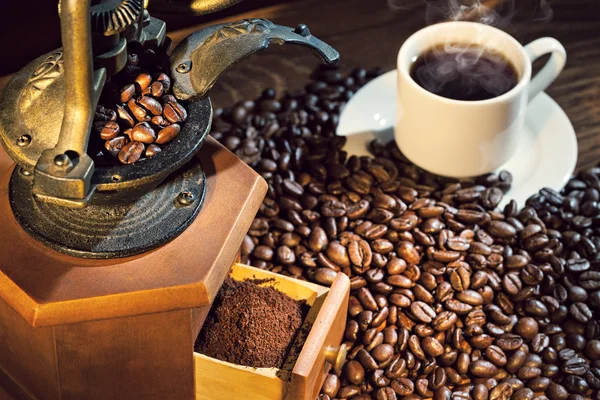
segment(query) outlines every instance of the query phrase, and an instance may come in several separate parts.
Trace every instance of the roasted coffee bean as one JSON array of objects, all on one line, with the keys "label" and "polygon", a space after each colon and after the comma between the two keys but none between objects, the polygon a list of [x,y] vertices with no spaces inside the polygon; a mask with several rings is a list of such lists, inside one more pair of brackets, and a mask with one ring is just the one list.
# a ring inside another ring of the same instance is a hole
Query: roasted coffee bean
[{"label": "roasted coffee bean", "polygon": [[540,368],[534,367],[524,366],[519,369],[516,374],[518,378],[525,381],[534,378],[541,376],[542,372]]},{"label": "roasted coffee bean", "polygon": [[575,356],[577,357],[570,358],[564,361],[563,366],[562,364],[561,370],[565,373],[569,375],[576,375],[581,376],[585,374],[589,368],[589,364],[583,358]]},{"label": "roasted coffee bean", "polygon": [[435,391],[433,399],[436,400],[451,400],[452,396],[452,391],[446,386],[442,386],[442,387],[438,389]]},{"label": "roasted coffee bean", "polygon": [[[471,338],[470,342],[471,346],[475,348],[480,350],[484,350],[488,348],[494,341],[493,337],[486,334],[477,334]],[[478,325],[469,325],[466,329],[473,330],[476,328],[481,329]]]},{"label": "roasted coffee bean", "polygon": [[444,369],[440,366],[436,366],[429,375],[428,379],[429,383],[429,389],[436,391],[441,388],[446,384],[446,373]]},{"label": "roasted coffee bean", "polygon": [[567,390],[571,393],[580,394],[585,394],[589,391],[589,386],[587,382],[584,378],[575,375],[571,375],[566,377],[562,383]]},{"label": "roasted coffee bean", "polygon": [[397,252],[400,257],[404,259],[407,263],[417,265],[420,261],[420,256],[418,252],[412,243],[406,241],[402,241],[397,248]]},{"label": "roasted coffee bean", "polygon": [[520,318],[515,327],[516,333],[525,339],[530,340],[534,338],[539,332],[539,327],[537,322],[534,318],[528,317]]},{"label": "roasted coffee bean", "polygon": [[349,386],[345,386],[341,387],[337,394],[337,397],[344,399],[359,395],[361,391],[360,387],[355,385],[347,385]]},{"label": "roasted coffee bean", "polygon": [[459,315],[464,315],[469,313],[473,308],[473,306],[466,303],[464,303],[455,299],[449,299],[444,302],[444,304],[446,309],[455,313]]},{"label": "roasted coffee bean", "polygon": [[566,400],[569,394],[565,387],[559,384],[554,383],[550,383],[550,384],[547,390],[546,389],[546,394],[550,400]]},{"label": "roasted coffee bean", "polygon": [[163,85],[160,81],[156,81],[151,84],[151,85],[141,92],[142,96],[152,96],[156,98],[160,98],[165,92],[165,90]]},{"label": "roasted coffee bean", "polygon": [[101,121],[116,121],[118,116],[116,111],[102,107],[101,105],[98,105],[96,109],[94,117],[94,121],[98,122]]},{"label": "roasted coffee bean", "polygon": [[600,359],[600,340],[590,340],[587,344],[584,350],[584,355],[589,359],[592,361],[595,361]]},{"label": "roasted coffee bean", "polygon": [[[337,265],[342,268],[350,268],[350,259],[349,259],[346,247],[342,245],[339,242],[335,241],[334,242],[330,242],[326,249],[325,254],[329,259]],[[293,224],[291,227],[293,231]]]},{"label": "roasted coffee bean", "polygon": [[125,136],[119,136],[105,142],[105,148],[112,156],[117,157],[119,153],[128,140]]},{"label": "roasted coffee bean", "polygon": [[423,378],[418,378],[420,379],[417,379],[414,386],[415,386],[415,390],[416,394],[420,396],[422,398],[432,398],[434,393],[429,389],[429,383],[427,379]]},{"label": "roasted coffee bean", "polygon": [[137,99],[138,104],[139,104],[149,112],[155,116],[157,116],[161,115],[163,111],[163,107],[162,106],[157,100],[152,97],[146,96],[142,96]]},{"label": "roasted coffee bean", "polygon": [[167,74],[163,73],[159,73],[157,77],[156,76],[156,81],[160,82],[162,85],[165,93],[170,91],[171,85],[171,80],[169,76]]},{"label": "roasted coffee bean", "polygon": [[361,270],[368,269],[371,263],[372,259],[372,252],[370,247],[368,243],[364,240],[360,240],[351,242],[348,248],[348,255],[352,264]]},{"label": "roasted coffee bean", "polygon": [[572,332],[567,334],[566,339],[567,346],[577,352],[579,352],[583,350],[586,344],[586,340],[585,340],[584,336],[578,333],[577,333]]},{"label": "roasted coffee bean", "polygon": [[164,105],[163,110],[163,115],[165,119],[172,123],[176,123],[185,122],[187,118],[187,112],[184,107],[175,101],[169,101]]},{"label": "roasted coffee bean", "polygon": [[336,397],[337,394],[340,388],[340,382],[337,376],[333,374],[327,374],[321,390],[322,393],[331,397],[332,398]]},{"label": "roasted coffee bean", "polygon": [[390,386],[397,395],[402,396],[408,396],[414,392],[414,385],[412,381],[406,378],[399,378],[391,381]]},{"label": "roasted coffee bean", "polygon": [[365,370],[370,371],[375,370],[378,368],[378,364],[368,351],[364,349],[363,349],[358,352],[357,356],[358,360]]},{"label": "roasted coffee bean", "polygon": [[145,89],[150,85],[152,81],[152,77],[147,73],[140,73],[135,79],[135,84],[137,91],[141,92]]},{"label": "roasted coffee bean", "polygon": [[411,335],[409,338],[408,345],[411,352],[417,359],[421,360],[425,359],[425,353],[422,347],[421,343],[417,335]]},{"label": "roasted coffee bean", "polygon": [[144,144],[139,142],[134,141],[124,145],[121,149],[118,154],[118,158],[121,163],[126,164],[130,164],[134,163],[139,160],[145,149]]},{"label": "roasted coffee bean", "polygon": [[463,266],[459,266],[459,267],[452,271],[449,278],[452,286],[456,291],[461,291],[469,289],[471,282],[471,274]]},{"label": "roasted coffee bean", "polygon": [[535,393],[529,388],[521,388],[513,393],[511,400],[531,400],[535,397]]},{"label": "roasted coffee bean", "polygon": [[156,134],[150,125],[146,122],[142,122],[135,125],[132,130],[131,135],[131,140],[135,142],[139,142],[149,144],[154,143],[156,138]]},{"label": "roasted coffee bean", "polygon": [[365,375],[365,371],[362,365],[357,360],[353,360],[346,363],[343,368],[344,377],[351,383],[355,385],[359,385],[363,382]]},{"label": "roasted coffee bean", "polygon": [[503,221],[492,221],[487,225],[487,230],[492,236],[504,239],[509,239],[515,236],[517,232],[515,228],[511,225]]},{"label": "roasted coffee bean", "polygon": [[162,151],[160,147],[154,144],[150,144],[146,149],[145,153],[145,157],[150,158],[151,158],[155,156]]},{"label": "roasted coffee bean", "polygon": [[388,360],[392,357],[394,353],[394,349],[391,345],[383,343],[375,347],[371,352],[372,357],[377,361],[377,362],[382,363]]},{"label": "roasted coffee bean", "polygon": [[600,368],[598,367],[590,368],[584,376],[586,380],[586,381],[591,388],[597,391],[600,390]]},{"label": "roasted coffee bean", "polygon": [[104,140],[109,140],[114,138],[120,133],[120,128],[117,122],[113,121],[102,121],[94,123],[95,130],[99,133],[101,138]]},{"label": "roasted coffee bean", "polygon": [[511,385],[505,382],[499,384],[490,390],[489,399],[492,400],[510,400],[513,394],[513,389]]},{"label": "roasted coffee bean", "polygon": [[277,248],[277,253],[276,251],[277,258],[280,263],[284,265],[289,265],[293,264],[296,260],[296,257],[294,252],[289,247],[284,245]]},{"label": "roasted coffee bean", "polygon": [[472,306],[478,306],[483,304],[483,298],[479,292],[472,290],[463,290],[455,294],[456,299],[462,302]]},{"label": "roasted coffee bean", "polygon": [[484,378],[491,378],[496,374],[498,370],[496,366],[492,363],[486,360],[476,360],[469,365],[469,371],[477,377]]},{"label": "roasted coffee bean", "polygon": [[311,250],[315,252],[319,252],[327,246],[328,242],[327,235],[323,228],[316,226],[311,232],[308,242],[308,246]]},{"label": "roasted coffee bean", "polygon": [[138,121],[142,122],[151,120],[151,116],[147,113],[146,109],[141,106],[135,99],[131,99],[127,102],[127,106],[131,113]]},{"label": "roasted coffee bean", "polygon": [[396,400],[397,398],[396,394],[392,388],[388,386],[389,387],[383,387],[378,389],[375,393],[375,399],[378,400]]},{"label": "roasted coffee bean", "polygon": [[506,355],[503,350],[499,347],[495,345],[491,345],[485,349],[485,355],[488,360],[498,367],[502,367],[507,364],[507,359]]},{"label": "roasted coffee bean", "polygon": [[585,289],[592,290],[596,290],[600,289],[600,271],[586,271],[579,276],[579,282],[581,286]]},{"label": "roasted coffee bean", "polygon": [[543,392],[547,390],[551,382],[549,378],[545,377],[539,377],[531,379],[527,383],[527,387],[531,389],[536,392]]},{"label": "roasted coffee bean", "polygon": [[593,314],[592,310],[584,303],[579,302],[573,304],[569,307],[569,311],[572,317],[578,321],[584,323],[588,322],[592,318]]},{"label": "roasted coffee bean", "polygon": [[428,356],[433,357],[438,357],[444,353],[444,348],[442,344],[438,340],[431,336],[429,336],[422,339],[422,346],[424,351]]},{"label": "roasted coffee bean", "polygon": [[457,316],[454,312],[448,311],[442,311],[441,313],[437,314],[431,323],[432,327],[437,331],[446,331],[450,329],[455,325],[457,320]]},{"label": "roasted coffee bean", "polygon": [[474,385],[472,390],[471,391],[471,397],[472,395],[473,400],[487,400],[489,396],[489,391],[487,387],[483,384],[479,383],[481,384],[476,384]]},{"label": "roasted coffee bean", "polygon": [[125,108],[120,105],[116,106],[119,118],[125,125],[129,127],[133,127],[135,123],[135,121],[131,115]]},{"label": "roasted coffee bean", "polygon": [[418,301],[411,304],[410,309],[413,315],[420,321],[426,323],[430,323],[436,316],[436,312],[427,304],[421,301]]},{"label": "roasted coffee bean", "polygon": [[119,99],[120,103],[126,103],[132,98],[135,96],[135,88],[134,84],[130,84],[125,86],[120,90]]},{"label": "roasted coffee bean", "polygon": [[548,317],[549,313],[547,306],[539,300],[531,299],[525,301],[523,309],[530,315],[534,317],[543,318]]},{"label": "roasted coffee bean", "polygon": [[326,268],[316,268],[314,278],[317,283],[327,286],[331,286],[336,278],[337,274],[336,272],[330,269]]}]

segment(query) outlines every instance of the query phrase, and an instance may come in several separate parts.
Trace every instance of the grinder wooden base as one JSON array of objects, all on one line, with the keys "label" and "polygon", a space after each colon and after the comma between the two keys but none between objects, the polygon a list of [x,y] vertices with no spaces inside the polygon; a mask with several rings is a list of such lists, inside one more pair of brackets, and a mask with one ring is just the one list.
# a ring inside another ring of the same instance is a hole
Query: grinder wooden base
[{"label": "grinder wooden base", "polygon": [[16,398],[49,399],[102,399],[193,399],[195,395],[193,345],[209,307],[231,266],[240,245],[268,188],[262,178],[213,139],[208,138],[199,153],[207,178],[207,195],[200,214],[188,229],[171,242],[153,251],[127,259],[87,260],[67,256],[41,245],[24,232],[12,215],[8,199],[8,183],[13,166],[10,158],[0,150],[0,289],[0,384],[5,392]]}]

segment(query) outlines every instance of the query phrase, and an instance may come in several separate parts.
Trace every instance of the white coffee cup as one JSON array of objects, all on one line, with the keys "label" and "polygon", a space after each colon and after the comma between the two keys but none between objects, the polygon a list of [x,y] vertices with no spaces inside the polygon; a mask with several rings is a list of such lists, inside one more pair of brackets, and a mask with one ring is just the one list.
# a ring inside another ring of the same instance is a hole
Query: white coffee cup
[{"label": "white coffee cup", "polygon": [[[470,177],[492,172],[510,159],[518,147],[528,103],[549,86],[562,70],[566,61],[566,52],[561,43],[552,38],[543,38],[536,40],[524,47],[508,34],[498,29],[479,23],[456,21],[432,25],[417,32],[406,40],[399,51],[397,62],[398,77],[397,88],[398,96],[395,138],[400,149],[406,157],[418,166],[435,174],[454,177]],[[418,56],[432,48],[447,43],[455,43],[479,46],[498,52],[505,56],[515,68],[519,78],[517,85],[506,93],[494,98],[478,101],[465,101],[450,99],[431,93],[416,83],[410,75],[411,66]],[[551,53],[550,59],[537,75],[532,78],[532,61],[547,53]]]}]

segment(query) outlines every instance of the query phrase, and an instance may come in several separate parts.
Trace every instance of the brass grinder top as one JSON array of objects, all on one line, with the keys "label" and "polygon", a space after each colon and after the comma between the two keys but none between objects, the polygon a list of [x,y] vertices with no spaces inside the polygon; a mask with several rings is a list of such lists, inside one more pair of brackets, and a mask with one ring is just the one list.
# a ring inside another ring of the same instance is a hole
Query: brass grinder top
[{"label": "brass grinder top", "polygon": [[[109,0],[89,2],[77,0],[62,0],[59,6],[63,47],[38,58],[18,72],[6,87],[0,98],[0,137],[7,152],[19,166],[13,172],[9,192],[12,211],[23,228],[38,240],[59,251],[80,257],[95,258],[125,257],[144,252],[168,242],[181,233],[193,221],[200,210],[206,191],[206,178],[201,164],[195,156],[209,131],[212,118],[212,107],[207,94],[220,75],[237,62],[273,43],[290,43],[303,45],[314,51],[327,63],[336,63],[340,56],[334,49],[313,36],[304,24],[295,29],[283,27],[261,19],[246,20],[207,27],[188,36],[167,56],[170,45],[164,22],[150,16],[141,0]],[[127,165],[102,165],[95,161],[89,145],[94,113],[104,87],[125,67],[131,46],[164,54],[168,64],[164,67],[171,77],[173,93],[186,109],[188,117],[177,137],[153,157]]]}]

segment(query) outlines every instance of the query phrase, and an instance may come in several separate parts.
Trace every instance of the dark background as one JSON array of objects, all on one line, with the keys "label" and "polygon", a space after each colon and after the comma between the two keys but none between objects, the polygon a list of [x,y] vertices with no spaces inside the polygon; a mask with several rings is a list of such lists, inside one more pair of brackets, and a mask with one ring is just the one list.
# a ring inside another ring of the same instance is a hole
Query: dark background
[{"label": "dark background", "polygon": [[[60,46],[60,29],[57,8],[58,0],[0,0],[0,38],[2,38],[4,48],[0,54],[0,76],[15,72],[36,57]],[[512,21],[535,21],[542,24],[550,22],[571,22],[575,24],[583,18],[589,21],[597,21],[600,35],[600,0],[503,0],[497,3],[510,4],[514,6]],[[151,14],[166,21],[170,31],[218,19],[263,7],[286,3],[307,3],[307,7],[311,7],[310,12],[320,16],[319,6],[315,7],[315,2],[307,2],[303,0],[243,0],[230,8],[211,14],[202,16]],[[390,3],[411,10],[404,13],[407,19],[411,17],[409,13],[421,8],[425,23],[425,3],[445,5],[454,0],[362,0],[378,8],[389,8]],[[320,17],[329,24],[342,26],[348,23],[343,19],[328,14]],[[553,18],[547,18],[540,6],[543,1],[553,9]],[[334,0],[322,0],[316,4],[326,6]],[[403,18],[403,10],[396,10],[398,17]],[[152,3],[165,0],[150,0],[150,10],[152,10]],[[176,2],[186,2],[186,0],[169,0]],[[338,10],[342,16],[346,10]]]},{"label": "dark background", "polygon": [[[0,55],[0,76],[15,72],[19,69],[38,56],[61,46],[60,41],[60,25],[57,8],[59,0],[0,0],[0,38],[2,38],[4,48]],[[152,15],[165,21],[170,31],[193,25],[263,7],[280,3],[295,1],[296,0],[242,0],[241,2],[227,9],[211,14],[203,16],[171,15],[152,13]],[[154,1],[162,0],[151,0],[150,5]],[[175,0],[184,3],[187,1]]]}]

